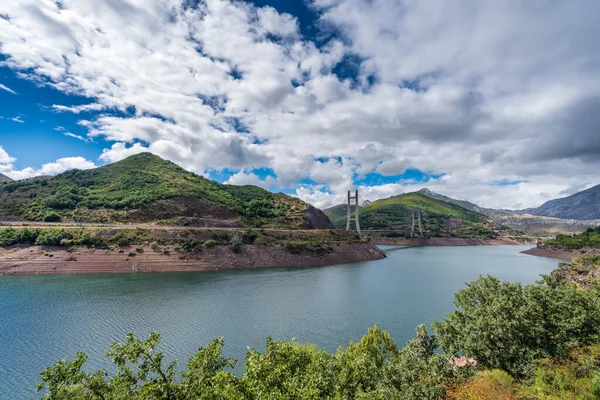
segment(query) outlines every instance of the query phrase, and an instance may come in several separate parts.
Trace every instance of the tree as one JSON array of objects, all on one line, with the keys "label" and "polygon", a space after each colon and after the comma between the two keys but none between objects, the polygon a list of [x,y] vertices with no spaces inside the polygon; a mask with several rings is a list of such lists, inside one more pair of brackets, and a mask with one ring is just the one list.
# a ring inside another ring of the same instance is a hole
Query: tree
[{"label": "tree", "polygon": [[588,344],[598,340],[600,329],[600,311],[598,290],[579,291],[573,286],[551,286],[547,277],[537,285],[529,285],[524,287],[519,283],[500,282],[497,278],[487,276],[470,283],[455,295],[455,304],[457,309],[449,314],[444,321],[434,323],[433,327],[440,341],[441,347],[449,354],[461,354],[474,357],[485,367],[502,369],[517,378],[532,375],[535,360],[545,357],[562,356],[575,346]]}]

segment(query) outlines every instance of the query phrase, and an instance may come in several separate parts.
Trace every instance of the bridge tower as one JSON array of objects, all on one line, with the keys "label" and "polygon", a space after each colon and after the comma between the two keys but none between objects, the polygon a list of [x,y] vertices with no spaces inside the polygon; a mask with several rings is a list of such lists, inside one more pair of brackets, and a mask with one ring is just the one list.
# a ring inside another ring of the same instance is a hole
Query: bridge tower
[{"label": "bridge tower", "polygon": [[[347,204],[347,221],[346,230],[349,231],[351,226],[351,221],[355,221],[356,230],[359,235],[361,234],[359,220],[359,203],[358,190],[356,190],[354,196],[351,195],[351,191],[348,191]],[[355,201],[354,206],[355,204],[355,214],[353,218],[351,215],[352,214],[351,209],[353,204],[352,203],[353,199]]]},{"label": "bridge tower", "polygon": [[415,224],[417,223],[419,231],[420,237],[422,238],[424,237],[422,229],[422,213],[420,207],[420,200],[418,203],[418,207],[415,209],[414,207],[411,211],[412,226],[411,229],[411,236],[412,238],[415,232]]}]

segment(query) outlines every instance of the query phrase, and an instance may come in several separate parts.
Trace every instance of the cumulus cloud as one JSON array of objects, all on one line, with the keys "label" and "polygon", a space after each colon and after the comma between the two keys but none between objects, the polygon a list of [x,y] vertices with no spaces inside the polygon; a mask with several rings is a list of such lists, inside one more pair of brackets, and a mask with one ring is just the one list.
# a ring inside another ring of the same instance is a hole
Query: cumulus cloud
[{"label": "cumulus cloud", "polygon": [[[70,94],[91,98],[89,105],[52,105],[55,112],[87,113],[81,125],[88,129],[88,137],[109,142],[100,159],[109,163],[146,150],[173,161],[194,172],[225,168],[240,170],[229,181],[269,185],[250,172],[259,166],[274,169],[278,185],[298,187],[297,195],[323,207],[339,203],[358,178],[373,173],[391,177],[412,168],[443,177],[425,184],[406,181],[383,185],[365,185],[358,187],[370,200],[424,187],[491,207],[532,207],[551,197],[598,183],[600,144],[598,137],[600,97],[600,43],[595,39],[600,33],[595,16],[600,12],[597,1],[557,2],[414,0],[312,0],[320,25],[335,33],[316,43],[302,36],[299,22],[293,15],[235,0],[207,0],[200,2],[165,0],[76,1],[25,0],[0,3],[0,51],[8,57],[3,63],[24,76]],[[350,57],[354,57],[358,74],[349,77],[335,72]],[[315,185],[299,185],[303,179],[311,179]],[[501,185],[496,182],[519,182]]]},{"label": "cumulus cloud", "polygon": [[268,189],[272,188],[276,183],[276,179],[271,176],[267,176],[263,179],[251,172],[243,171],[239,171],[230,177],[225,183],[235,185],[252,185]]},{"label": "cumulus cloud", "polygon": [[94,163],[82,157],[66,157],[58,159],[54,162],[43,164],[39,169],[29,167],[19,170],[15,169],[13,163],[17,161],[17,159],[10,156],[0,145],[0,172],[15,180],[24,179],[42,175],[55,175],[71,169],[90,169],[96,167]]}]

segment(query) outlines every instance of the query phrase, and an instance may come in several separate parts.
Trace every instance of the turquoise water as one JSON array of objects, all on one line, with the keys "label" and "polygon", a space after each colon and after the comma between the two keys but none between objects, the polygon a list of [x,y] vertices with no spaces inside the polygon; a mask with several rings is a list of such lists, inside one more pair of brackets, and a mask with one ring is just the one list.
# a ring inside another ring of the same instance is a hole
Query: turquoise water
[{"label": "turquoise water", "polygon": [[557,264],[556,260],[519,254],[526,246],[435,247],[412,248],[381,246],[389,255],[388,259],[318,268],[268,269],[191,273],[170,273],[115,275],[83,275],[0,277],[0,399],[38,397],[34,389],[39,380],[39,372],[61,358],[72,358],[78,349],[88,352],[90,367],[105,367],[109,365],[103,355],[114,341],[122,340],[129,331],[146,338],[150,331],[160,332],[163,338],[161,348],[170,357],[184,361],[201,346],[219,335],[225,338],[225,353],[242,361],[248,345],[263,350],[266,336],[316,343],[329,351],[360,338],[375,323],[388,330],[397,343],[402,344],[413,336],[416,325],[442,319],[453,307],[453,293],[482,274],[489,274],[505,280],[533,283],[541,273],[549,273]]}]

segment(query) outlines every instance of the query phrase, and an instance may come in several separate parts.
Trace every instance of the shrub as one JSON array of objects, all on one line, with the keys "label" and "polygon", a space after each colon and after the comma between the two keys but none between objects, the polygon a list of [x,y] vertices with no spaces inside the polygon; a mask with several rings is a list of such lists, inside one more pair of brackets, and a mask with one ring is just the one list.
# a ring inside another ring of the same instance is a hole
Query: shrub
[{"label": "shrub", "polygon": [[214,248],[217,244],[216,240],[210,239],[204,242],[203,246],[207,248]]},{"label": "shrub", "polygon": [[40,231],[39,229],[23,228],[25,229],[16,229],[9,227],[4,229],[0,230],[0,246],[8,246],[16,244],[35,243]]},{"label": "shrub", "polygon": [[131,251],[128,255],[128,257],[135,257],[137,254],[138,253],[132,252]]},{"label": "shrub", "polygon": [[144,252],[143,248],[139,247],[137,249],[136,247],[136,252],[138,253],[142,253]]},{"label": "shrub", "polygon": [[212,234],[212,239],[215,241],[228,241],[230,237],[229,233],[225,232],[216,232]]},{"label": "shrub", "polygon": [[306,248],[308,243],[304,241],[284,241],[283,246],[284,244],[284,249],[292,253],[297,253]]},{"label": "shrub", "polygon": [[56,246],[60,245],[62,240],[67,239],[71,239],[71,235],[65,231],[61,229],[45,229],[41,230],[35,242],[36,245],[52,245]]},{"label": "shrub", "polygon": [[230,243],[230,246],[232,250],[234,253],[238,253],[241,252],[243,246],[243,242],[241,238],[237,235],[233,237]]},{"label": "shrub", "polygon": [[259,235],[251,229],[247,229],[249,230],[244,231],[242,235],[241,239],[244,244],[253,244]]},{"label": "shrub", "polygon": [[187,239],[181,246],[182,250],[189,253],[200,251],[203,244],[199,241],[195,239]]},{"label": "shrub", "polygon": [[45,215],[43,219],[44,222],[57,222],[61,221],[62,217],[58,213],[54,212],[50,212]]},{"label": "shrub", "polygon": [[599,303],[600,293],[597,288],[579,292],[573,285],[563,285],[553,286],[547,276],[540,285],[528,285],[524,287],[518,283],[501,282],[497,279],[487,276],[470,283],[455,295],[456,310],[449,314],[444,321],[434,323],[433,327],[440,341],[441,347],[449,354],[461,354],[475,358],[483,367],[501,369],[518,378],[531,376],[535,367],[535,360],[546,357],[558,357],[566,355],[573,348],[595,342],[600,334],[600,310]]},{"label": "shrub", "polygon": [[170,255],[170,251],[168,250],[164,250],[163,253],[165,255]]},{"label": "shrub", "polygon": [[152,250],[157,250],[159,247],[159,243],[156,241],[154,241],[150,243],[150,246]]}]

